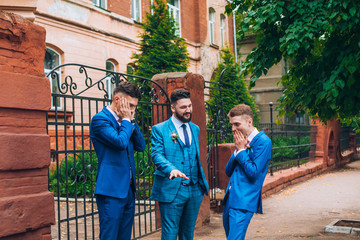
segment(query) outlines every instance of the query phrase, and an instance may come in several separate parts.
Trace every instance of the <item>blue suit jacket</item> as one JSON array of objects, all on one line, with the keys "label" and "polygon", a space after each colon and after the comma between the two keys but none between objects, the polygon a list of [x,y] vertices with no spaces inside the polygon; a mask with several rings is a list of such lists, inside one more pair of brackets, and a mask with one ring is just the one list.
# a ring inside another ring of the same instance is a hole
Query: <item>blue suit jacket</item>
[{"label": "blue suit jacket", "polygon": [[[272,144],[270,138],[261,130],[250,143],[251,148],[239,153],[235,157],[234,153],[230,158],[225,168],[225,172],[230,178],[226,191],[224,199],[224,202],[228,201],[229,207],[235,209],[241,209],[256,213],[262,213],[262,187],[267,171],[269,162],[271,158],[272,148]],[[228,191],[231,186],[230,192]]]},{"label": "blue suit jacket", "polygon": [[133,125],[129,121],[123,120],[120,126],[114,117],[105,106],[104,109],[93,117],[90,126],[90,136],[96,152],[98,159],[97,181],[96,185],[95,194],[98,194],[118,198],[124,198],[127,196],[130,184],[130,165],[131,167],[134,184],[136,183],[135,178],[136,175],[134,157],[133,151],[144,151],[146,145],[142,134],[137,124]]},{"label": "blue suit jacket", "polygon": [[[174,199],[179,189],[182,178],[175,178],[171,180],[169,178],[171,170],[177,169],[182,172],[184,171],[184,162],[185,158],[184,149],[184,145],[179,137],[175,143],[171,138],[172,133],[177,133],[175,126],[170,119],[154,126],[153,125],[151,132],[152,136],[151,140],[152,148],[151,156],[153,161],[157,168],[154,174],[154,181],[152,191],[150,198],[161,202],[172,202]],[[199,168],[199,183],[203,191],[203,193],[208,194],[209,187],[200,161],[199,145],[198,138],[200,130],[198,126],[190,122],[189,124],[193,138],[193,144],[196,144],[196,156]]]}]

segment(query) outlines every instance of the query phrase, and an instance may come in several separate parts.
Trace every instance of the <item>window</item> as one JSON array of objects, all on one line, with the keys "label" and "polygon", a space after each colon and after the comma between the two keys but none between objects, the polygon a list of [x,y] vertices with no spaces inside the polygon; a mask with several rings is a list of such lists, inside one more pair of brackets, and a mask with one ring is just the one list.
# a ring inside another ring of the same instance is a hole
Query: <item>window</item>
[{"label": "window", "polygon": [[[111,99],[113,90],[115,87],[115,83],[112,83],[112,78],[114,81],[114,75],[110,74],[112,73],[107,73],[106,82],[106,90],[108,94],[108,99]],[[106,62],[106,70],[110,71],[115,72],[115,65],[112,61],[108,60]]]},{"label": "window", "polygon": [[141,0],[132,0],[131,12],[131,16],[134,21],[140,22],[141,20]]},{"label": "window", "polygon": [[106,9],[106,0],[93,0],[93,4],[96,6],[101,8]]},{"label": "window", "polygon": [[214,33],[215,17],[215,10],[212,8],[210,8],[209,11],[209,26],[210,40],[210,44],[214,44],[215,42],[214,37]]},{"label": "window", "polygon": [[[47,47],[46,49],[44,63],[44,71],[46,76],[53,68],[54,68],[59,65],[60,65],[61,59],[60,54],[56,52],[56,51],[52,49]],[[57,78],[58,79],[60,84],[61,79],[61,73],[60,69],[56,69],[55,72],[57,79],[52,77],[54,76],[49,76],[51,91],[54,94],[60,94]],[[52,96],[51,103],[51,109],[54,110],[55,108],[60,109],[62,109],[62,102],[61,98]]]},{"label": "window", "polygon": [[179,0],[168,0],[167,6],[168,6],[170,16],[172,16],[175,21],[176,29],[175,33],[177,36],[181,36],[181,29],[180,12],[180,5]]},{"label": "window", "polygon": [[222,13],[220,16],[220,29],[221,43],[221,47],[224,47],[225,43],[225,39],[226,23],[226,19],[224,15]]}]

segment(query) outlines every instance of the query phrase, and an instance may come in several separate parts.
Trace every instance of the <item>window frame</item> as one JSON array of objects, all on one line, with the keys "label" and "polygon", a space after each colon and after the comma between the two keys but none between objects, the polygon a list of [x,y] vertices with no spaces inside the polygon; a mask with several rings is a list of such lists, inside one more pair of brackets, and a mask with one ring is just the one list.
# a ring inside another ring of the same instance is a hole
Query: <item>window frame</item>
[{"label": "window frame", "polygon": [[107,8],[107,0],[93,0],[93,4],[98,7],[106,10]]},{"label": "window frame", "polygon": [[224,47],[225,46],[226,38],[225,36],[226,32],[226,18],[224,14],[220,14],[220,33],[221,47]]},{"label": "window frame", "polygon": [[[111,83],[111,78],[108,73],[106,73],[107,77],[105,78],[106,84],[106,90],[108,95],[108,99],[111,99],[113,90],[116,87],[114,82],[114,84]],[[112,61],[108,59],[107,61],[106,59],[106,70],[115,72],[116,70],[116,64]],[[108,63],[112,65],[113,69],[108,69]]]},{"label": "window frame", "polygon": [[209,24],[209,36],[210,44],[213,45],[215,44],[215,10],[213,8],[209,8],[209,20],[208,18]]},{"label": "window frame", "polygon": [[[175,34],[180,37],[181,37],[181,13],[180,0],[174,0],[175,4],[176,5],[173,5],[168,2],[167,3],[169,14],[171,17],[172,15],[174,19],[176,24],[176,29]],[[175,15],[177,18],[174,17],[174,13],[177,15]]]},{"label": "window frame", "polygon": [[[62,98],[59,98],[59,105],[57,106],[54,105],[53,97],[51,97],[51,106],[50,110],[56,110],[54,109],[61,110],[63,109],[63,103]],[[61,65],[61,55],[59,52],[52,48],[47,46],[46,49],[47,52],[49,50],[55,53],[58,57],[58,65],[56,66],[54,66],[54,68],[60,65]],[[53,92],[53,83],[54,79],[52,79],[51,74],[48,78],[50,82],[51,95]],[[60,68],[54,71],[57,73],[59,81],[59,84],[61,85],[61,70]],[[49,69],[45,68],[45,63],[44,64],[44,71],[45,75],[46,75],[51,72],[52,69]],[[59,89],[58,91],[56,94],[60,94],[60,93]],[[58,86],[57,85],[58,90],[60,86]],[[44,56],[44,61],[45,61],[45,57]]]},{"label": "window frame", "polygon": [[141,0],[131,0],[131,17],[134,21],[139,22],[141,22],[142,14],[141,4],[142,4]]}]

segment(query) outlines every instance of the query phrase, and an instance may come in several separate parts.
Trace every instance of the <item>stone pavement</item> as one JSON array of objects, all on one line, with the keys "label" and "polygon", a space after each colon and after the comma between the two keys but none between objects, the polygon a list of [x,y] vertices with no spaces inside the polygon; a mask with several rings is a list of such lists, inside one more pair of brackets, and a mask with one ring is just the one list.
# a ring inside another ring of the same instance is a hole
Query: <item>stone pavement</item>
[{"label": "stone pavement", "polygon": [[[355,236],[343,234],[330,234],[324,232],[325,226],[337,219],[360,220],[360,160],[348,164],[344,167],[317,176],[304,182],[293,185],[286,188],[279,192],[268,197],[263,200],[263,204],[264,214],[255,215],[250,224],[247,234],[246,239],[262,239],[271,240],[284,239],[288,240],[301,239],[322,239],[327,240],[360,239],[360,236]],[[222,216],[218,213],[212,213],[210,224],[195,230],[195,240],[205,240],[226,239],[222,224]],[[160,232],[141,239],[152,240],[156,240],[160,239]]]}]

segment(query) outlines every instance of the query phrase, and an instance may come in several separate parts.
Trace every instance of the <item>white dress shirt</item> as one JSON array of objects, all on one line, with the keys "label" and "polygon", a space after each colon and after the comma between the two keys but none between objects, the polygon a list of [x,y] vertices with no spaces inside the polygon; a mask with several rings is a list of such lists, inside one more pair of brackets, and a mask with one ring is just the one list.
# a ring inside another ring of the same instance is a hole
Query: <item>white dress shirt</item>
[{"label": "white dress shirt", "polygon": [[[179,120],[173,115],[171,118],[171,120],[174,124],[177,131],[182,142],[185,144],[185,139],[182,126],[184,123]],[[187,132],[189,137],[189,142],[191,145],[192,137],[191,131],[189,123],[185,123]]]}]

